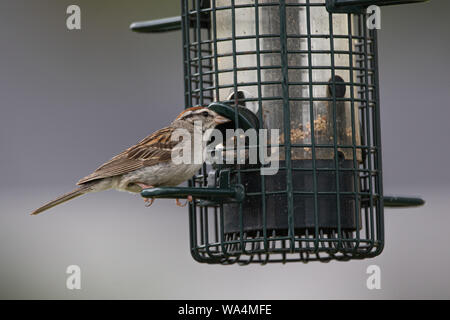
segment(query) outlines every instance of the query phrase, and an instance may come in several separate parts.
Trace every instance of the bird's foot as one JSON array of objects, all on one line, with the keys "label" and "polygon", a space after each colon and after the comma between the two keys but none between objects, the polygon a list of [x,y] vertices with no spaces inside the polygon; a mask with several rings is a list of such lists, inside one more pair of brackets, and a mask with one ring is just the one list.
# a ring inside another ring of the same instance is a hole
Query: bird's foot
[{"label": "bird's foot", "polygon": [[177,206],[182,207],[184,207],[189,203],[193,201],[193,199],[191,195],[190,194],[187,198],[187,200],[184,204],[180,202],[180,201],[177,197],[176,202]]},{"label": "bird's foot", "polygon": [[146,198],[144,199],[145,205],[145,207],[150,207],[153,203],[155,199],[153,198]]},{"label": "bird's foot", "polygon": [[[144,199],[145,205],[145,207],[149,207],[153,204],[154,200],[154,198],[146,198]],[[154,188],[154,186],[153,186],[138,182],[137,185],[143,189],[141,190],[152,188]]]}]

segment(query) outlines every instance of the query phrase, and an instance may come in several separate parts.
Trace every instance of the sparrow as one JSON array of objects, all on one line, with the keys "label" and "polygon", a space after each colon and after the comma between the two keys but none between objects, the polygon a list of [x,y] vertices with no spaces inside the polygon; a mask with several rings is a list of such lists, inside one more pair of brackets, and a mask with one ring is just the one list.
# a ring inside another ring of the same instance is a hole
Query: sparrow
[{"label": "sparrow", "polygon": [[[194,130],[201,130],[203,135],[218,125],[232,121],[205,107],[198,106],[184,110],[170,125],[151,134],[133,146],[125,150],[102,165],[92,173],[78,181],[78,187],[72,191],[62,195],[32,212],[31,215],[36,215],[55,206],[85,194],[112,189],[134,193],[140,193],[143,189],[167,186],[176,186],[189,179],[203,166],[193,161],[189,163],[173,163],[171,153],[175,150],[181,150],[185,147],[189,147],[194,152]],[[190,139],[172,139],[172,134],[178,129],[185,129],[189,134]],[[154,199],[145,199],[147,206],[151,205]],[[208,137],[203,136],[204,141],[208,140]],[[192,201],[192,197],[188,197],[188,201]],[[177,206],[180,204],[177,198]],[[203,152],[202,148],[197,148]]]}]

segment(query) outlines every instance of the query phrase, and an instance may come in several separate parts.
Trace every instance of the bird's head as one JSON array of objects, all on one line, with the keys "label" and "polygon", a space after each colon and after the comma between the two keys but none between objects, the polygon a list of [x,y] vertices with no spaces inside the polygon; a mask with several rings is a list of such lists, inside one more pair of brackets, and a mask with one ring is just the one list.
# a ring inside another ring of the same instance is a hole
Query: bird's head
[{"label": "bird's head", "polygon": [[178,124],[184,126],[194,125],[197,122],[201,122],[203,127],[203,131],[214,128],[218,125],[226,123],[232,121],[225,117],[220,115],[214,111],[208,108],[204,107],[197,106],[199,107],[192,107],[183,111],[179,116],[175,119],[174,124]]}]

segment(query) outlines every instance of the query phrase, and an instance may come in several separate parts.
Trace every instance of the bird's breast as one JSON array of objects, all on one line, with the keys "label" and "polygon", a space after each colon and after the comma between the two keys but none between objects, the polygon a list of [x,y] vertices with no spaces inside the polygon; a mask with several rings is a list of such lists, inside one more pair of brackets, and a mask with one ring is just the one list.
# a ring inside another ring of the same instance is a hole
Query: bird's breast
[{"label": "bird's breast", "polygon": [[139,169],[124,175],[121,179],[118,189],[123,189],[129,192],[129,185],[138,182],[157,187],[160,186],[176,186],[189,179],[201,168],[202,164],[174,164],[169,162]]}]

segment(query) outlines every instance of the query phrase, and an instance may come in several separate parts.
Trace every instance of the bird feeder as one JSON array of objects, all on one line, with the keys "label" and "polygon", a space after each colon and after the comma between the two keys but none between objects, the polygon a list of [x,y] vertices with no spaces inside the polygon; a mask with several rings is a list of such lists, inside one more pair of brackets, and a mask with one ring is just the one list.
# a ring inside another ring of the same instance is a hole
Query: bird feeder
[{"label": "bird feeder", "polygon": [[377,39],[377,32],[367,28],[367,6],[411,3],[424,1],[368,0],[210,0],[181,0],[182,16],[133,24],[131,28],[139,32],[161,32],[181,29],[183,40],[183,58],[186,108],[202,104],[233,120],[232,128],[279,129],[278,144],[279,167],[275,175],[261,175],[261,165],[240,164],[228,165],[207,165],[184,187],[147,189],[142,192],[143,197],[174,198],[192,195],[194,200],[189,206],[190,247],[193,258],[199,262],[228,264],[269,263],[273,262],[349,260],[374,257],[382,252],[384,244],[384,206],[420,206],[424,201],[416,198],[383,196]]}]

